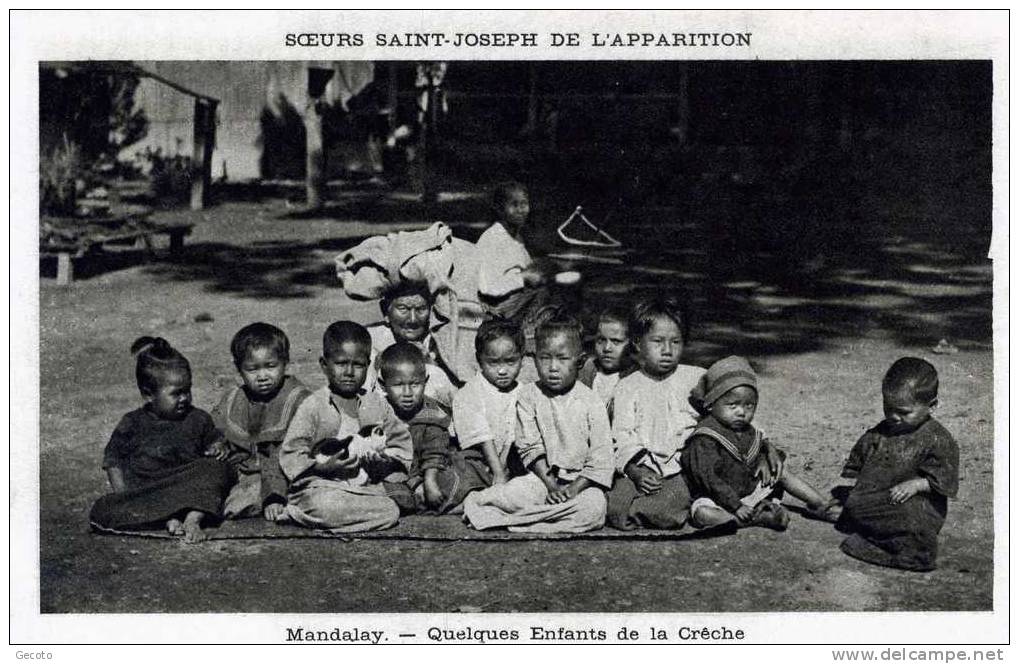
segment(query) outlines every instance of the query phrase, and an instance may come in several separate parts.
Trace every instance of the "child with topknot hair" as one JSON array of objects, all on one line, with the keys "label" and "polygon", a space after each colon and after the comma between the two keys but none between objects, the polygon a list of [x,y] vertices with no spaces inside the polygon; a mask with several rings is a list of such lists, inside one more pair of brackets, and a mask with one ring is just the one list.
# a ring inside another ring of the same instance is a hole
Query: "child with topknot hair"
[{"label": "child with topknot hair", "polygon": [[927,361],[912,356],[896,360],[885,375],[882,384],[884,420],[861,437],[852,449],[841,476],[857,480],[845,504],[838,528],[851,534],[841,545],[842,551],[855,558],[874,564],[917,571],[929,571],[936,567],[938,536],[946,518],[948,498],[954,498],[958,492],[959,450],[953,436],[932,416],[938,401],[939,378],[936,369]]},{"label": "child with topknot hair", "polygon": [[207,517],[220,517],[223,500],[236,478],[232,467],[221,460],[209,458],[220,435],[208,413],[192,406],[190,363],[163,338],[141,337],[130,348],[136,356],[136,380],[145,405],[122,416],[105,449],[103,461],[113,492],[100,498],[91,509],[90,522],[96,529],[115,532],[159,526],[191,543],[207,539],[202,526]]}]

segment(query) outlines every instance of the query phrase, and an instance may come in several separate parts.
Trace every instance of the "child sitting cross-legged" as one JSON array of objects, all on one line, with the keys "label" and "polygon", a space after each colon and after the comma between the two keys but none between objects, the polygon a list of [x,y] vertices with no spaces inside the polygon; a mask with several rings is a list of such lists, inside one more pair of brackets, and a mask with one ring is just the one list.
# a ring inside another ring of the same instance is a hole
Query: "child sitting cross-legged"
[{"label": "child sitting cross-legged", "polygon": [[209,516],[220,517],[223,500],[236,478],[230,464],[212,458],[212,445],[221,437],[209,414],[191,405],[191,370],[187,359],[162,338],[140,337],[130,348],[136,355],[136,381],[146,405],[123,416],[105,449],[103,461],[113,492],[100,498],[91,509],[90,522],[96,529],[113,531],[159,526],[191,543],[207,539],[201,523]]},{"label": "child sitting cross-legged", "polygon": [[397,472],[384,479],[387,493],[398,505],[403,514],[425,511],[442,512],[459,484],[449,462],[450,450],[450,417],[434,399],[425,395],[428,378],[424,356],[414,344],[400,342],[386,348],[377,359],[381,384],[396,415],[409,429],[413,444],[413,460],[407,473]]},{"label": "child sitting cross-legged", "polygon": [[291,520],[301,525],[338,532],[377,530],[395,525],[399,517],[398,505],[387,496],[381,479],[395,472],[405,472],[412,464],[413,452],[410,432],[381,394],[363,390],[369,364],[371,338],[364,326],[348,321],[339,321],[329,326],[323,337],[323,352],[319,363],[329,383],[306,398],[292,419],[280,450],[280,465],[289,482],[288,503],[280,520]]},{"label": "child sitting cross-legged", "polygon": [[543,323],[536,331],[536,361],[539,378],[537,383],[523,386],[518,397],[516,444],[529,473],[484,490],[470,493],[464,501],[464,514],[467,521],[476,529],[503,527],[520,532],[583,532],[600,528],[604,523],[606,503],[603,491],[611,485],[613,471],[611,438],[605,405],[590,388],[577,382],[581,350],[581,327],[574,319],[560,316]]},{"label": "child sitting cross-legged", "polygon": [[838,519],[838,505],[824,499],[813,487],[784,468],[784,454],[772,445],[763,432],[752,425],[758,402],[757,375],[743,357],[730,356],[713,364],[704,375],[691,397],[705,415],[689,438],[682,455],[682,462],[693,499],[690,520],[695,527],[708,527],[734,522],[740,526],[760,526],[784,531],[790,518],[779,502],[783,489],[807,504],[809,516],[832,522]]},{"label": "child sitting cross-legged", "polygon": [[838,529],[852,533],[840,546],[846,554],[869,563],[918,571],[935,569],[938,545],[937,538],[946,518],[948,498],[956,497],[959,480],[959,449],[954,437],[931,415],[938,402],[939,381],[937,371],[930,363],[918,358],[907,357],[897,360],[887,371],[882,384],[885,419],[862,436],[853,448],[842,472],[843,477],[856,478],[856,483],[849,494]]},{"label": "child sitting cross-legged", "polygon": [[287,483],[280,468],[278,451],[291,420],[299,406],[311,391],[296,378],[286,374],[289,357],[290,343],[284,332],[273,325],[257,322],[246,326],[237,332],[231,341],[230,350],[242,384],[228,389],[212,413],[215,423],[226,438],[217,444],[218,457],[227,459],[237,470],[239,479],[224,503],[224,517],[234,519],[261,515],[272,522],[282,514],[286,503]]},{"label": "child sitting cross-legged", "polygon": [[455,396],[453,403],[453,420],[460,452],[457,456],[463,462],[465,475],[474,478],[474,484],[480,483],[482,488],[507,482],[511,476],[525,473],[513,444],[516,433],[516,408],[521,386],[517,381],[521,369],[524,343],[520,327],[516,323],[506,319],[492,319],[480,324],[475,340],[476,355],[480,369]]},{"label": "child sitting cross-legged", "polygon": [[681,454],[688,437],[696,426],[699,415],[688,399],[704,372],[700,367],[680,363],[688,334],[688,318],[679,302],[669,296],[637,302],[632,312],[629,327],[639,370],[621,379],[615,387],[611,405],[616,467],[620,475],[608,497],[608,524],[625,531],[640,527],[675,529],[683,527],[689,515],[690,495],[681,470]]}]

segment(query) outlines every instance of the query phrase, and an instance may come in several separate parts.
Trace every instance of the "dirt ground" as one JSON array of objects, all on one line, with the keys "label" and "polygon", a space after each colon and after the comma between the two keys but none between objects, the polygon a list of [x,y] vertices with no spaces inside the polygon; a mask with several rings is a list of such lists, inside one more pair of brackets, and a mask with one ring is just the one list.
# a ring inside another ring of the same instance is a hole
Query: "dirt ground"
[{"label": "dirt ground", "polygon": [[[880,377],[891,361],[913,353],[932,360],[941,374],[940,421],[956,435],[962,453],[961,488],[943,532],[939,569],[931,573],[910,573],[864,565],[839,552],[840,535],[828,525],[795,516],[785,534],[752,528],[730,537],[679,542],[627,541],[456,542],[295,540],[219,541],[192,546],[161,540],[101,536],[88,532],[87,515],[92,502],[108,488],[100,463],[103,446],[121,414],[139,405],[128,346],[140,334],[164,335],[192,360],[196,405],[210,409],[234,374],[227,347],[232,334],[245,323],[262,319],[285,328],[292,342],[292,372],[314,387],[324,384],[317,367],[321,330],[334,319],[373,317],[374,308],[345,299],[333,278],[332,256],[368,235],[442,218],[467,238],[480,232],[472,209],[454,202],[436,211],[386,198],[352,196],[312,219],[295,213],[283,199],[224,203],[202,213],[168,212],[163,216],[191,218],[198,224],[181,257],[150,260],[130,252],[80,269],[83,278],[68,288],[57,287],[44,264],[41,291],[40,555],[42,612],[502,612],[927,611],[992,609],[993,569],[993,362],[991,344],[991,269],[984,236],[918,233],[914,224],[853,231],[851,242],[821,247],[796,266],[772,246],[747,248],[738,234],[706,234],[662,209],[629,221],[621,238],[631,250],[619,264],[584,263],[588,301],[618,301],[662,288],[681,290],[693,302],[694,328],[684,361],[704,365],[733,351],[748,355],[761,373],[760,425],[790,453],[790,467],[820,488],[831,488],[854,440],[880,418]],[[935,355],[929,349],[943,338],[959,349],[957,354]]]}]

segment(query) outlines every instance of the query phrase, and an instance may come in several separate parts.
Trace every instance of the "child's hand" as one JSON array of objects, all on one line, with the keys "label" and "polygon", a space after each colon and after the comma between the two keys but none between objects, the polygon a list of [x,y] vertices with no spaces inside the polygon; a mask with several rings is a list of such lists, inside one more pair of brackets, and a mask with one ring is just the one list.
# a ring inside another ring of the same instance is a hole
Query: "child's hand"
[{"label": "child's hand", "polygon": [[639,491],[647,496],[656,493],[661,489],[662,485],[661,476],[652,469],[633,464],[629,464],[625,470],[626,474],[636,486]]},{"label": "child's hand", "polygon": [[741,504],[739,508],[737,508],[735,515],[739,522],[744,524],[749,522],[753,516],[753,509],[745,505]]},{"label": "child's hand", "polygon": [[927,479],[917,478],[904,481],[894,486],[890,490],[891,502],[894,504],[900,504],[929,487]]},{"label": "child's hand", "polygon": [[369,450],[365,450],[359,453],[357,457],[362,463],[375,463],[380,461],[385,457],[378,450],[370,449]]},{"label": "child's hand", "polygon": [[765,453],[759,461],[758,474],[764,486],[770,486],[781,479],[784,468],[784,461],[777,447],[769,443],[764,446]]},{"label": "child's hand", "polygon": [[381,451],[384,447],[385,443],[385,438],[372,435],[367,437],[358,435],[353,437],[348,447],[349,454],[353,457],[356,457],[363,460],[368,459],[374,460],[378,458]]},{"label": "child's hand", "polygon": [[426,478],[423,484],[425,504],[432,509],[440,507],[445,501],[445,497],[433,478]]},{"label": "child's hand", "polygon": [[360,465],[360,460],[356,457],[347,455],[343,452],[340,452],[335,455],[323,458],[317,458],[315,465],[316,473],[321,475],[328,476],[336,475],[345,472],[352,472],[357,470]]},{"label": "child's hand", "polygon": [[563,488],[554,490],[549,492],[546,499],[546,503],[551,504],[558,504],[566,502],[574,497],[571,493],[569,486]]},{"label": "child's hand", "polygon": [[220,439],[213,443],[205,453],[205,456],[209,456],[221,461],[225,461],[228,457],[230,453],[229,444],[224,440]]},{"label": "child's hand", "polygon": [[281,503],[270,503],[263,508],[263,518],[268,521],[277,521],[283,513],[285,506]]},{"label": "child's hand", "polygon": [[534,267],[529,267],[522,271],[521,275],[526,286],[538,286],[544,283],[546,280],[544,273],[540,270]]}]

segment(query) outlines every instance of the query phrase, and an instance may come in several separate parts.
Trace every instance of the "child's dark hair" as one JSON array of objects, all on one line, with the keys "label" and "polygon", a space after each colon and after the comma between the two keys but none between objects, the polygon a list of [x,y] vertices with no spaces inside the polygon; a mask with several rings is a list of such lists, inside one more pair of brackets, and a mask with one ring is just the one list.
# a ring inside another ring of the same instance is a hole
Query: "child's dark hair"
[{"label": "child's dark hair", "polygon": [[430,306],[433,302],[433,296],[427,283],[423,281],[405,280],[401,280],[386,289],[381,298],[379,304],[383,315],[387,315],[390,305],[397,299],[404,296],[421,295]]},{"label": "child's dark hair", "polygon": [[408,342],[398,342],[388,347],[382,352],[377,361],[380,373],[384,381],[389,379],[393,370],[400,364],[412,364],[416,370],[425,371],[425,359],[419,348]]},{"label": "child's dark hair", "polygon": [[510,180],[499,183],[492,189],[492,206],[497,215],[501,213],[512,192],[518,191],[527,193],[527,187],[519,181]]},{"label": "child's dark hair", "polygon": [[338,321],[331,324],[326,330],[323,336],[323,355],[327,356],[338,350],[342,344],[351,342],[361,345],[369,352],[372,346],[371,337],[367,329],[360,324],[350,321]]},{"label": "child's dark hair", "polygon": [[903,357],[894,362],[885,374],[882,384],[882,391],[889,393],[897,393],[907,388],[919,402],[931,403],[938,398],[939,380],[936,368],[925,360],[914,357]]},{"label": "child's dark hair", "polygon": [[630,315],[629,326],[631,338],[635,341],[647,334],[657,319],[664,318],[670,319],[678,326],[685,342],[689,334],[689,320],[685,306],[677,298],[667,296],[640,301],[634,306]]},{"label": "child's dark hair", "polygon": [[503,318],[495,318],[485,321],[479,326],[475,340],[476,356],[480,358],[488,344],[498,339],[509,339],[515,344],[518,350],[522,351],[524,347],[524,338],[520,326],[514,321]]},{"label": "child's dark hair", "polygon": [[131,353],[136,355],[136,379],[139,390],[144,395],[152,394],[158,391],[161,382],[167,374],[175,372],[183,372],[190,375],[191,371],[188,360],[162,337],[142,336],[135,340],[130,347]]},{"label": "child's dark hair", "polygon": [[273,325],[262,322],[256,322],[244,327],[235,334],[231,342],[230,349],[235,366],[239,369],[249,353],[256,349],[267,349],[275,352],[280,361],[284,363],[289,363],[289,355],[290,345],[286,334],[280,329]]},{"label": "child's dark hair", "polygon": [[562,334],[567,336],[576,343],[578,349],[582,348],[583,329],[578,320],[570,314],[560,311],[551,318],[539,325],[535,333],[535,344],[539,348],[555,336]]},{"label": "child's dark hair", "polygon": [[624,327],[629,328],[630,324],[630,312],[623,307],[616,305],[611,305],[602,309],[599,313],[597,319],[597,324],[604,322],[617,322],[623,325]]}]

